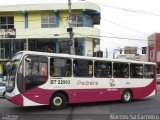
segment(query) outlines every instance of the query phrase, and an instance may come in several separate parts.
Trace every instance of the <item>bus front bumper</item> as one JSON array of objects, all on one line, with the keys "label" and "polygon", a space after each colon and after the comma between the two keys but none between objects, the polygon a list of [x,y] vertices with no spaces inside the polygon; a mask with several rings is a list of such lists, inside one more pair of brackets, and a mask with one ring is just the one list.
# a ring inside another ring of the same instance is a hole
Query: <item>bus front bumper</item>
[{"label": "bus front bumper", "polygon": [[19,94],[11,97],[6,94],[5,93],[5,98],[10,102],[15,104],[19,106],[23,106],[23,97]]}]

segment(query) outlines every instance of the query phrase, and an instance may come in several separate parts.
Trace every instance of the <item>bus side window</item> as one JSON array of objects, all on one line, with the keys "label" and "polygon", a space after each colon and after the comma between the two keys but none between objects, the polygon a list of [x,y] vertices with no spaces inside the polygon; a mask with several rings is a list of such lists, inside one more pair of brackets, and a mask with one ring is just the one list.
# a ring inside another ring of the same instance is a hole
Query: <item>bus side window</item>
[{"label": "bus side window", "polygon": [[130,66],[130,77],[133,78],[143,78],[143,65],[141,64],[137,64],[131,63]]},{"label": "bus side window", "polygon": [[128,71],[129,73],[129,67],[128,63],[114,63],[114,68],[113,69],[114,73],[113,74],[115,78],[128,78],[129,76]]},{"label": "bus side window", "polygon": [[147,78],[154,78],[154,66],[152,65],[144,65],[144,77]]},{"label": "bus side window", "polygon": [[74,76],[77,76],[78,74],[78,66],[76,62],[74,60],[73,68],[73,72]]},{"label": "bus side window", "polygon": [[47,70],[48,68],[47,63],[43,62],[39,64],[40,73],[40,77],[41,81],[46,81],[47,79],[47,73],[48,75]]},{"label": "bus side window", "polygon": [[73,68],[74,76],[77,77],[92,77],[93,75],[93,62],[90,60],[85,60],[75,59],[73,62]]},{"label": "bus side window", "polygon": [[94,65],[95,65],[94,69],[95,67],[94,75],[95,77],[102,78],[111,78],[112,76],[112,63],[110,62],[99,61],[95,61]]},{"label": "bus side window", "polygon": [[[25,78],[26,90],[28,90],[41,85],[45,83],[47,81],[48,77],[48,58],[39,56],[30,56],[25,59],[29,59],[27,60],[25,62]],[[30,58],[30,61],[27,61],[29,60]],[[31,66],[32,65],[34,66]]]},{"label": "bus side window", "polygon": [[71,75],[72,71],[72,62],[69,58],[66,62],[66,70],[65,75],[66,77],[70,77],[72,74]]},{"label": "bus side window", "polygon": [[50,75],[53,76],[55,70],[54,67],[54,58],[50,58]]},{"label": "bus side window", "polygon": [[63,58],[51,58],[50,61],[50,75],[53,77],[70,77],[72,74],[71,75],[72,71],[72,64],[71,59]]}]

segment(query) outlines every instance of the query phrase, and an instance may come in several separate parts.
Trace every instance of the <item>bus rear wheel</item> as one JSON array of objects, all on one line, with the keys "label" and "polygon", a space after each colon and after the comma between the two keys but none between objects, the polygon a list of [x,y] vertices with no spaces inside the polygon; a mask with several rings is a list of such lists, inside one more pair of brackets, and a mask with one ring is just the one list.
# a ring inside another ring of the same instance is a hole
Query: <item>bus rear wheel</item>
[{"label": "bus rear wheel", "polygon": [[132,99],[132,94],[130,90],[125,90],[122,95],[121,98],[122,102],[127,103],[131,101]]},{"label": "bus rear wheel", "polygon": [[66,96],[62,93],[57,93],[53,95],[50,100],[50,108],[53,109],[62,109],[66,106],[67,102],[67,100]]}]

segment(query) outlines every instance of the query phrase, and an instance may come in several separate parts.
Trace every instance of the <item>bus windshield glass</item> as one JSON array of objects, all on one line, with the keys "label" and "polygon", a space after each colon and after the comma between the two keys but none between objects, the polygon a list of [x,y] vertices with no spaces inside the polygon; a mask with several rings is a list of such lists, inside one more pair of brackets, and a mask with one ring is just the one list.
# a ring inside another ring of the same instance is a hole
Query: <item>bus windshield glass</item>
[{"label": "bus windshield glass", "polygon": [[9,92],[13,91],[15,85],[15,81],[18,65],[20,60],[22,56],[22,53],[18,53],[20,54],[16,54],[6,66],[7,72],[7,78],[6,91]]},{"label": "bus windshield glass", "polygon": [[12,57],[11,61],[16,61],[21,59],[23,53],[16,53],[18,54],[14,54],[16,55]]}]

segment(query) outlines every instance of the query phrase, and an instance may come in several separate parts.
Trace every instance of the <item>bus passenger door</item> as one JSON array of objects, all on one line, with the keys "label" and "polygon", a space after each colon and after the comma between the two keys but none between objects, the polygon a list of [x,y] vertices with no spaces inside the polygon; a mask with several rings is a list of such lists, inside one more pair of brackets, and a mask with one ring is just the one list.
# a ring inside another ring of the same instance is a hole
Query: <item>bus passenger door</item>
[{"label": "bus passenger door", "polygon": [[48,77],[48,59],[45,57],[33,56],[29,56],[25,58],[25,90],[28,90],[39,86],[43,84],[47,81]]}]

